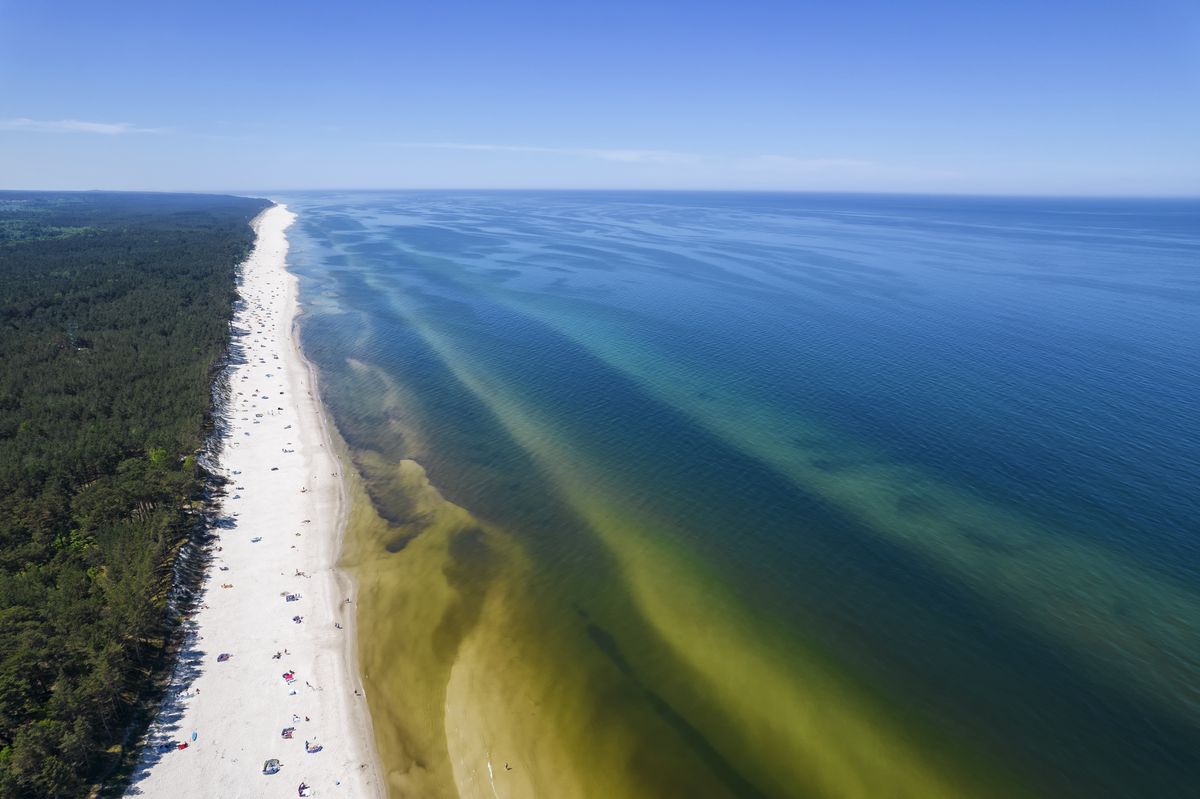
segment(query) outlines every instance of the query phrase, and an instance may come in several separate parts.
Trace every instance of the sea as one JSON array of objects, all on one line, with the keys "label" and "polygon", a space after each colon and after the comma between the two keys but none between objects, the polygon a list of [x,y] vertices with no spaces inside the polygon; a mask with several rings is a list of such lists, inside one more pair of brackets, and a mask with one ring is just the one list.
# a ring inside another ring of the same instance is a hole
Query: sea
[{"label": "sea", "polygon": [[296,214],[288,265],[301,280],[300,332],[352,482],[344,561],[359,583],[359,655],[379,748],[394,795],[665,797],[1179,797],[1200,795],[1200,201],[674,192],[342,192],[280,195]]}]

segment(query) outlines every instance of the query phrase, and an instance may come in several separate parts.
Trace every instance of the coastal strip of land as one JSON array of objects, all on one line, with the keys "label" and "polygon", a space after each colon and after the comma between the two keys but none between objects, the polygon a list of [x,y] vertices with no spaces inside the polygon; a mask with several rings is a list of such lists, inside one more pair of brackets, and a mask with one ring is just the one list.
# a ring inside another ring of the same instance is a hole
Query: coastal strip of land
[{"label": "coastal strip of land", "polygon": [[287,230],[295,216],[278,204],[256,218],[257,245],[243,267],[230,374],[230,395],[223,421],[219,469],[228,480],[201,597],[191,618],[167,695],[150,730],[126,794],[132,796],[376,797],[385,795],[373,746],[370,719],[357,670],[354,638],[355,598],[353,581],[337,568],[346,503],[340,473],[309,364],[302,355],[292,327],[298,306],[296,278],[286,270]]}]

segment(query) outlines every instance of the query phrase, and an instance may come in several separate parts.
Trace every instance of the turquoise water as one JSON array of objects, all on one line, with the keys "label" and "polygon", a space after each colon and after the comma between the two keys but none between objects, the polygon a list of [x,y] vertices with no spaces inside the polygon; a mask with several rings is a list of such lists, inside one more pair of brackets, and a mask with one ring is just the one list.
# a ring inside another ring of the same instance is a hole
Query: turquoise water
[{"label": "turquoise water", "polygon": [[[282,198],[298,214],[290,265],[302,278],[302,342],[322,373],[324,396],[387,532],[374,541],[374,575],[422,569],[418,542],[431,524],[385,465],[415,461],[442,499],[471,513],[482,549],[448,550],[469,571],[446,578],[460,596],[495,596],[506,575],[525,603],[504,618],[544,656],[539,675],[583,674],[564,703],[603,713],[588,721],[539,709],[552,729],[576,722],[641,754],[611,764],[629,773],[628,794],[687,795],[680,781],[702,773],[706,795],[870,795],[886,784],[898,795],[969,791],[1058,796],[1182,796],[1200,782],[1200,317],[1200,203],[798,195],[426,192],[303,194]],[[468,644],[487,612],[456,621],[448,663],[487,647]],[[360,612],[379,620],[403,613],[383,588]],[[391,630],[363,647],[403,647],[403,631]],[[585,755],[564,744],[563,761],[586,770]]]}]

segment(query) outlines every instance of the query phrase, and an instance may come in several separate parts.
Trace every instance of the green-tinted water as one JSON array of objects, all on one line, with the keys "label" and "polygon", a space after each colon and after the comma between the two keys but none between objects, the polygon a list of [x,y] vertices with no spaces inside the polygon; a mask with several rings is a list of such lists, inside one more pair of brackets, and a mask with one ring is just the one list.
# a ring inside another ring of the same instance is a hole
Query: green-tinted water
[{"label": "green-tinted water", "polygon": [[1181,282],[1200,246],[1181,221],[1197,209],[1167,204],[1123,207],[841,198],[692,195],[446,194],[297,196],[293,264],[304,280],[303,344],[323,372],[323,391],[361,479],[346,555],[362,585],[361,653],[379,741],[397,795],[603,796],[1168,795],[1197,778],[1199,614],[1191,525],[1198,449],[1188,391],[1197,377],[1187,354],[1196,299]]}]

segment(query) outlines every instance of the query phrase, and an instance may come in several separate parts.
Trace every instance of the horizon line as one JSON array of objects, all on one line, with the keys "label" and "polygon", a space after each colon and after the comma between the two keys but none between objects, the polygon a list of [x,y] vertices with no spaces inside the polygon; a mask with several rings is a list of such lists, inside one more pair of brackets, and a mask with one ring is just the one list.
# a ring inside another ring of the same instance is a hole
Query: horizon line
[{"label": "horizon line", "polygon": [[437,192],[523,192],[661,194],[672,193],[719,194],[800,195],[969,198],[1015,199],[1108,200],[1200,200],[1200,190],[1193,194],[1147,193],[1125,194],[1017,193],[1013,192],[961,191],[841,190],[754,188],[649,188],[532,186],[492,187],[449,186],[443,187],[423,186],[415,187],[342,187],[279,188],[171,189],[119,189],[97,188],[71,189],[18,188],[0,187],[0,193],[84,194],[90,193],[137,194],[194,194],[220,196],[264,196],[268,199],[275,194],[330,192],[334,193]]}]

